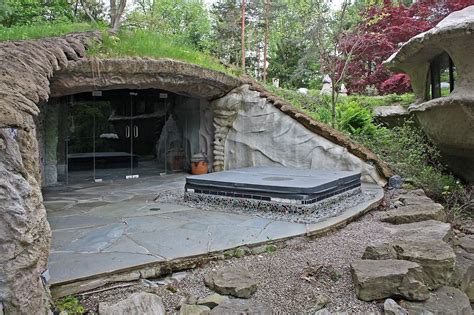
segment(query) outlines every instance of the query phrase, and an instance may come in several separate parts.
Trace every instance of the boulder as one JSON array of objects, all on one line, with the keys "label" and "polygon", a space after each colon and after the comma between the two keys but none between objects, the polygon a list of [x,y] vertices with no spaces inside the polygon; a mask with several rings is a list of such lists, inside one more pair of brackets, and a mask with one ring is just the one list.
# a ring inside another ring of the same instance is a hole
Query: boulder
[{"label": "boulder", "polygon": [[390,128],[397,126],[402,126],[405,120],[409,118],[408,112],[403,106],[399,105],[393,105],[391,106],[377,106],[373,108],[374,114],[374,119],[375,121],[384,125]]},{"label": "boulder", "polygon": [[394,210],[387,211],[381,219],[381,221],[390,223],[395,224],[403,224],[423,221],[430,220],[445,221],[446,217],[445,211],[443,206],[437,203],[425,203],[427,204],[416,205],[412,205],[400,207]]},{"label": "boulder", "polygon": [[351,264],[351,268],[352,276],[354,281],[356,294],[359,299],[366,301],[370,301],[394,297],[403,297],[410,300],[426,300],[429,296],[427,287],[423,282],[423,278],[422,267],[417,263],[408,261],[407,260],[357,260]]},{"label": "boulder", "polygon": [[211,289],[220,294],[231,295],[240,298],[249,298],[257,289],[257,283],[249,272],[245,269],[233,267],[228,267],[218,270],[213,270],[210,274],[206,275],[204,280],[206,285]]},{"label": "boulder", "polygon": [[430,298],[428,300],[421,302],[405,302],[401,305],[406,308],[409,314],[428,314],[428,312],[435,314],[447,314],[468,315],[472,315],[472,309],[468,298],[465,293],[456,288],[444,286],[430,294]]},{"label": "boulder", "polygon": [[456,260],[455,267],[453,275],[451,279],[450,285],[457,288],[466,293],[471,302],[474,303],[474,254],[469,253],[459,247],[455,247]]},{"label": "boulder", "polygon": [[408,315],[408,311],[395,302],[393,299],[386,299],[384,303],[384,314],[387,315]]},{"label": "boulder", "polygon": [[211,310],[210,315],[241,315],[250,314],[257,315],[255,314],[262,315],[269,315],[273,314],[272,309],[267,306],[254,301],[249,300],[237,299],[229,299],[224,301],[215,308]]},{"label": "boulder", "polygon": [[437,240],[450,241],[452,234],[451,225],[448,223],[444,223],[439,221],[433,220],[429,220],[425,221],[411,223],[396,225],[392,225],[384,227],[386,229],[393,235],[394,239],[402,240],[419,241],[428,241]]},{"label": "boulder", "polygon": [[114,304],[110,305],[106,303],[99,303],[99,315],[152,315],[165,314],[165,309],[161,297],[151,293],[141,292],[134,294],[123,300]]},{"label": "boulder", "polygon": [[370,245],[366,247],[364,254],[363,253],[362,259],[375,260],[396,259],[397,259],[397,253],[395,250],[394,246],[388,243],[381,243],[383,244],[374,245]]},{"label": "boulder", "polygon": [[212,310],[208,307],[203,305],[197,305],[183,304],[180,309],[179,315],[204,315],[209,314],[210,310]]},{"label": "boulder", "polygon": [[223,296],[219,294],[218,293],[207,296],[208,297],[198,299],[197,304],[206,306],[212,309],[217,306],[224,301],[230,299],[226,296]]},{"label": "boulder", "polygon": [[412,261],[418,263],[423,269],[423,275],[424,283],[431,289],[437,288],[443,285],[449,284],[450,279],[454,271],[456,256],[451,246],[444,242],[439,240],[432,241],[414,242],[411,241],[397,242],[393,244],[394,248],[397,253],[397,258],[399,259]]},{"label": "boulder", "polygon": [[448,284],[454,271],[456,256],[451,246],[441,240],[427,241],[403,241],[397,240],[391,243],[383,243],[379,245],[371,245],[367,247],[363,255],[363,259],[381,260],[392,259],[406,260],[415,262],[423,267],[423,275],[424,283],[431,288],[436,288]]},{"label": "boulder", "polygon": [[469,253],[474,253],[474,235],[468,235],[461,237],[459,240],[459,246]]},{"label": "boulder", "polygon": [[403,195],[398,198],[405,206],[414,205],[421,205],[425,204],[434,203],[434,201],[430,198],[426,196],[421,196],[409,194],[407,195]]}]

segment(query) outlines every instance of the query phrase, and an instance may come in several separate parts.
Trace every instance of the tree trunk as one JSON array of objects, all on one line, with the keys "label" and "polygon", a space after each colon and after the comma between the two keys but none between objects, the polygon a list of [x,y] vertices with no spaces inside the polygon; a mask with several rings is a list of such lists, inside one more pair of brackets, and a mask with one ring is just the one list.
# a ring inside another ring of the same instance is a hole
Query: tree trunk
[{"label": "tree trunk", "polygon": [[265,0],[265,29],[264,50],[264,55],[263,76],[263,81],[266,82],[267,80],[267,60],[268,52],[269,32],[269,10],[270,0]]},{"label": "tree trunk", "polygon": [[241,55],[242,61],[241,63],[242,69],[244,73],[246,72],[245,69],[246,68],[245,63],[245,55],[246,51],[245,46],[245,25],[246,5],[246,0],[242,0],[242,10],[241,33]]},{"label": "tree trunk", "polygon": [[336,94],[334,80],[336,78],[331,78],[331,89],[332,87],[331,94],[331,125],[334,129],[335,128],[336,116]]},{"label": "tree trunk", "polygon": [[120,26],[121,20],[124,10],[126,6],[126,0],[119,0],[119,3],[117,7],[116,0],[110,0],[110,5],[111,31],[115,33],[117,32]]}]

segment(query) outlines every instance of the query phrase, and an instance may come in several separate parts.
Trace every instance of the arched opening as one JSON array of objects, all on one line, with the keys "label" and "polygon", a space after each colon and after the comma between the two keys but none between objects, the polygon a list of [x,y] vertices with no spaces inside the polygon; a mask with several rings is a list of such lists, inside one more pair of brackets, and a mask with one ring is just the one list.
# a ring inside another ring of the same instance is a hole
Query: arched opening
[{"label": "arched opening", "polygon": [[43,185],[66,184],[109,181],[167,174],[189,171],[193,154],[202,153],[211,154],[209,145],[212,141],[212,118],[205,119],[205,112],[210,113],[209,104],[207,100],[182,95],[159,89],[111,89],[93,91],[52,98],[42,107],[39,119],[43,158]]},{"label": "arched opening", "polygon": [[443,52],[431,60],[430,65],[430,76],[429,84],[430,88],[428,90],[429,95],[427,99],[433,99],[446,96],[450,94],[454,89],[457,78],[456,68],[453,61],[447,52]]}]

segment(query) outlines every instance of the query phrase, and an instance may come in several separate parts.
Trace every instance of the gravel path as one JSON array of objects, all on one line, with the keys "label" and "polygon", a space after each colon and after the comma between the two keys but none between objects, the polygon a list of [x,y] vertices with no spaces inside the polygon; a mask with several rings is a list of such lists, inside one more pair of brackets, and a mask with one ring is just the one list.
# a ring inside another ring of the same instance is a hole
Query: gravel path
[{"label": "gravel path", "polygon": [[190,294],[200,297],[213,293],[204,286],[203,277],[213,269],[217,269],[229,265],[245,267],[255,276],[259,284],[258,289],[251,299],[270,306],[275,312],[289,313],[309,310],[315,303],[315,298],[321,294],[327,295],[331,302],[326,306],[331,312],[339,311],[356,312],[381,311],[381,305],[361,301],[356,298],[350,273],[350,262],[361,257],[366,246],[372,243],[390,240],[390,236],[386,230],[382,228],[385,224],[380,222],[379,218],[383,210],[377,210],[369,213],[359,220],[350,224],[343,229],[313,240],[300,238],[291,241],[289,245],[274,252],[219,261],[194,269],[180,282],[167,287],[150,288],[137,284],[127,288],[115,289],[82,297],[81,301],[90,311],[96,311],[99,302],[113,302],[124,298],[136,291],[147,291],[154,292],[161,296],[168,311],[176,310],[182,298]]}]

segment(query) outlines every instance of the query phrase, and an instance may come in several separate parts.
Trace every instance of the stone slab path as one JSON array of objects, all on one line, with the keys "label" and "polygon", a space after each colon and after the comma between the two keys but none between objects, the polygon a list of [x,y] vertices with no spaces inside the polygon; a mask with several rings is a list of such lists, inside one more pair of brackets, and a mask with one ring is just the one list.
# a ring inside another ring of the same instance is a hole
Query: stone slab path
[{"label": "stone slab path", "polygon": [[182,189],[185,175],[176,175],[120,182],[80,185],[49,189],[44,192],[48,218],[53,231],[52,247],[49,259],[50,283],[54,285],[130,269],[170,260],[220,251],[244,245],[249,245],[301,235],[312,234],[342,223],[374,206],[383,196],[383,190],[375,185],[364,185],[363,189],[372,190],[378,193],[374,199],[346,210],[343,214],[316,224],[302,224],[271,220],[254,216],[202,210],[174,204],[164,203],[154,199],[158,192]]}]

